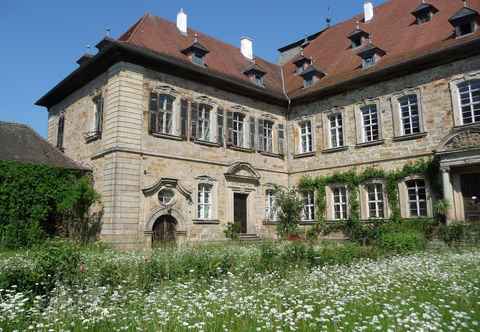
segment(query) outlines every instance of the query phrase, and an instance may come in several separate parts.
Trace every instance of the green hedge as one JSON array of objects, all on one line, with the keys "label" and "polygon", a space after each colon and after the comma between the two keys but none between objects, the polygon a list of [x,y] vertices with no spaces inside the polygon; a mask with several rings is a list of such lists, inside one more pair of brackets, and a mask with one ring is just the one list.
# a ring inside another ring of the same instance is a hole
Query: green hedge
[{"label": "green hedge", "polygon": [[82,176],[82,172],[75,170],[69,170],[42,165],[26,164],[9,161],[0,161],[0,247],[9,248],[27,247],[42,241],[47,235],[55,232],[56,226],[61,220],[61,214],[58,210],[58,206],[64,199],[67,192]]}]

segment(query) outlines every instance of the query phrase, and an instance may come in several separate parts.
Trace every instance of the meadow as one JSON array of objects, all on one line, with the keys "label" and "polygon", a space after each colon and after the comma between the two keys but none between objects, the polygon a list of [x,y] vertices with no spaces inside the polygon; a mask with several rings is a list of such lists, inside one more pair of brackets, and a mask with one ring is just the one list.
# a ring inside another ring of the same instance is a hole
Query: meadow
[{"label": "meadow", "polygon": [[0,256],[0,331],[250,331],[480,331],[480,251],[477,246],[459,249],[443,247],[409,254],[395,255],[351,244],[262,243],[257,245],[209,245],[158,250],[149,255],[142,253],[122,253],[102,248],[79,249],[66,244],[51,246],[47,249],[11,253]]}]

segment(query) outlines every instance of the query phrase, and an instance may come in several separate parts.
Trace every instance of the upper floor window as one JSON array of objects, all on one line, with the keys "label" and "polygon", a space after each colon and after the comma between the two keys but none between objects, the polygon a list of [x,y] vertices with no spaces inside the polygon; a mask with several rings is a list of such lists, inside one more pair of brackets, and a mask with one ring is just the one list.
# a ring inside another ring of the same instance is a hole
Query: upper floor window
[{"label": "upper floor window", "polygon": [[209,52],[209,50],[203,45],[198,41],[198,36],[196,33],[192,44],[188,47],[182,50],[181,52],[187,56],[189,57],[192,62],[193,63],[200,66],[204,66],[205,64],[204,58]]},{"label": "upper floor window", "polygon": [[315,219],[315,211],[314,192],[312,191],[308,191],[303,193],[303,203],[304,201],[303,207],[302,220],[305,221],[314,221]]},{"label": "upper floor window", "polygon": [[419,24],[425,23],[431,20],[433,15],[439,11],[433,6],[434,5],[429,4],[424,1],[422,1],[422,3],[411,13],[416,19],[416,23]]},{"label": "upper floor window", "polygon": [[102,132],[103,126],[103,116],[104,100],[101,94],[100,96],[96,96],[93,100],[94,104],[94,129],[95,133],[99,134]]},{"label": "upper floor window", "polygon": [[205,104],[199,104],[198,109],[198,119],[197,134],[196,138],[200,140],[206,141],[210,141],[211,137],[210,128],[210,119],[212,106]]},{"label": "upper floor window", "polygon": [[61,150],[63,151],[64,145],[64,135],[65,117],[64,112],[61,112],[59,116],[58,123],[57,134],[57,138],[56,147]]},{"label": "upper floor window", "polygon": [[264,79],[263,79],[266,72],[262,67],[255,63],[255,60],[253,60],[253,63],[248,66],[243,72],[250,80],[258,86],[263,87],[264,85]]},{"label": "upper floor window", "polygon": [[344,145],[343,138],[343,128],[342,113],[337,113],[330,115],[328,118],[330,138],[330,148],[334,148],[341,147]]},{"label": "upper floor window", "polygon": [[367,195],[368,201],[367,200],[368,208],[368,218],[385,218],[385,211],[384,196],[383,185],[380,183],[372,183],[367,185],[366,186]]},{"label": "upper floor window", "polygon": [[480,79],[471,80],[457,84],[459,96],[462,124],[467,124],[476,123],[480,122]]},{"label": "upper floor window", "polygon": [[266,220],[273,221],[277,220],[277,203],[275,194],[274,190],[270,190],[272,189],[266,191],[266,200],[265,205],[266,203],[265,210],[265,216]]},{"label": "upper floor window", "polygon": [[232,142],[234,146],[243,147],[244,145],[245,125],[244,123],[245,119],[245,115],[239,112],[235,112],[233,115],[233,119]]},{"label": "upper floor window", "polygon": [[479,13],[476,11],[466,6],[466,1],[465,5],[451,17],[449,19],[450,24],[455,28],[455,33],[456,37],[459,37],[470,34],[474,32],[478,29],[479,19]]},{"label": "upper floor window", "polygon": [[344,186],[338,186],[332,188],[333,204],[333,219],[336,220],[344,220],[348,218],[347,188]]},{"label": "upper floor window", "polygon": [[173,108],[175,97],[170,95],[164,94],[151,93],[150,98],[150,130],[152,133],[165,134],[173,134]]},{"label": "upper floor window", "polygon": [[425,180],[421,179],[413,179],[415,180],[410,180],[405,183],[406,184],[408,199],[409,217],[423,217],[428,215],[427,205],[427,201],[426,188]]},{"label": "upper floor window", "polygon": [[370,43],[363,47],[357,52],[358,56],[362,58],[362,68],[366,69],[371,67],[375,65],[380,58],[386,54],[383,50],[378,47],[377,47],[370,42]]},{"label": "upper floor window", "polygon": [[376,104],[372,104],[361,107],[362,125],[362,135],[364,143],[379,140],[380,136],[379,135],[379,122],[377,108]]},{"label": "upper floor window", "polygon": [[207,220],[212,218],[212,184],[200,183],[198,186],[198,200],[197,217],[198,219]]},{"label": "upper floor window", "polygon": [[360,28],[360,23],[358,22],[355,30],[353,31],[347,36],[350,40],[352,49],[353,49],[357,48],[363,45],[364,41],[368,40],[369,38],[369,33],[366,32]]},{"label": "upper floor window", "polygon": [[193,52],[191,55],[192,62],[195,64],[202,66],[204,65],[204,54],[202,54],[198,52]]},{"label": "upper floor window", "polygon": [[313,139],[312,128],[312,124],[310,120],[305,120],[300,123],[300,153],[305,153],[312,152],[313,150]]},{"label": "upper floor window", "polygon": [[398,99],[400,110],[400,114],[402,135],[409,135],[419,133],[421,132],[420,118],[417,95],[415,93],[410,95],[403,96]]},{"label": "upper floor window", "polygon": [[260,130],[262,130],[261,136],[263,136],[259,139],[261,140],[260,144],[262,145],[261,150],[268,152],[273,152],[273,121],[264,120],[263,121],[259,121],[259,123],[263,122],[259,129]]}]

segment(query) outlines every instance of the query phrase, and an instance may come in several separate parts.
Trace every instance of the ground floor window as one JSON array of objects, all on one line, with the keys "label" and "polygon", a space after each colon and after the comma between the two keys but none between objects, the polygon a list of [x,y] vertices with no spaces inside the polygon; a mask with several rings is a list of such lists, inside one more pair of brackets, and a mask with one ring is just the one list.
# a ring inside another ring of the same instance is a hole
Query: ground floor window
[{"label": "ground floor window", "polygon": [[303,216],[302,220],[305,221],[314,221],[315,219],[315,209],[314,196],[314,192],[312,191],[308,191],[304,193],[303,194],[303,200],[304,204],[303,211]]},{"label": "ground floor window", "polygon": [[347,207],[348,209],[347,200],[347,188],[344,186],[340,186],[332,188],[333,204],[333,219],[338,220],[342,220],[347,219]]},{"label": "ground floor window", "polygon": [[416,179],[412,180],[406,181],[407,193],[408,197],[408,201],[409,217],[424,217],[428,216],[426,187],[425,180],[421,179]]},{"label": "ground floor window", "polygon": [[198,185],[198,204],[197,215],[198,219],[206,220],[211,219],[212,215],[212,185],[203,183]]}]

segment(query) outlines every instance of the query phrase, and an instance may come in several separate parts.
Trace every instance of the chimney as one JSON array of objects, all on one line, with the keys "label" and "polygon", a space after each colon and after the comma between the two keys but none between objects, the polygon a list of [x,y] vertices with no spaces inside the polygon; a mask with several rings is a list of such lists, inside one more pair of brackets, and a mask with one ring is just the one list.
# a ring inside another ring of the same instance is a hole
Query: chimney
[{"label": "chimney", "polygon": [[181,8],[177,15],[177,20],[176,22],[177,28],[180,32],[181,34],[186,36],[187,34],[187,15],[188,14],[184,13],[183,8]]},{"label": "chimney", "polygon": [[368,1],[364,3],[364,22],[366,23],[372,20],[374,16],[374,8],[372,2]]},{"label": "chimney", "polygon": [[253,40],[248,37],[241,37],[241,52],[243,56],[250,60],[253,60]]}]

